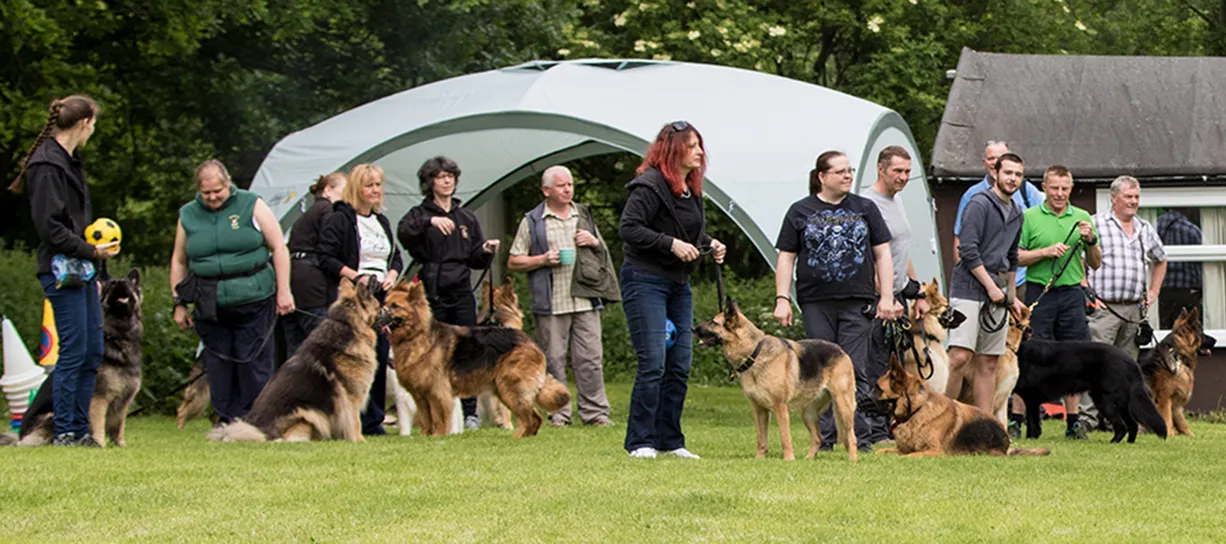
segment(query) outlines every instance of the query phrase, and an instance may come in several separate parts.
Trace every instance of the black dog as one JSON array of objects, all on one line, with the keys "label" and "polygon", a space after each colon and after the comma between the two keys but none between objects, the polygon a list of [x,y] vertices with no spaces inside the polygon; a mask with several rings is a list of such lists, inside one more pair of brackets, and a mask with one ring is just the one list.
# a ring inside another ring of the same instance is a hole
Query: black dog
[{"label": "black dog", "polygon": [[1167,436],[1167,427],[1145,389],[1140,366],[1124,350],[1108,344],[1092,342],[1055,342],[1032,339],[1022,342],[1017,352],[1019,376],[1014,392],[1022,397],[1026,406],[1027,438],[1037,438],[1041,435],[1040,405],[1070,394],[1088,392],[1104,419],[1110,422],[1115,433],[1111,443],[1121,442],[1126,432],[1130,443],[1135,442],[1139,421],[1164,440]]}]

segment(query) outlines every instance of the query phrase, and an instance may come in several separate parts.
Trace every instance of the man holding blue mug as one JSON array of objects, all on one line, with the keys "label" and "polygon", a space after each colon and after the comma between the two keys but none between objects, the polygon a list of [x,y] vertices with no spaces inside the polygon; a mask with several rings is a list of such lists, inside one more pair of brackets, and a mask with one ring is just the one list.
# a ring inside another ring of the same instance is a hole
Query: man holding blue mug
[{"label": "man holding blue mug", "polygon": [[[571,171],[561,166],[554,166],[543,172],[541,188],[546,200],[526,214],[520,223],[510,251],[508,270],[528,272],[532,311],[535,319],[537,343],[546,351],[548,373],[565,384],[568,346],[575,379],[580,420],[585,424],[603,426],[610,424],[609,405],[604,389],[600,313],[605,302],[620,301],[620,293],[607,248],[595,226],[590,210],[573,201],[574,186]],[[571,424],[571,409],[568,405],[549,416],[553,427]]]}]

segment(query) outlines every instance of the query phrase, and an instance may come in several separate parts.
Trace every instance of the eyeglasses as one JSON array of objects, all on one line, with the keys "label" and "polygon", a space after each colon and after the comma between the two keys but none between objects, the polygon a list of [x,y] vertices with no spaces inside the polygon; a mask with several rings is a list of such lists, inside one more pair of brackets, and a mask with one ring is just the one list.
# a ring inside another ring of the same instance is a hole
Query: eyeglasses
[{"label": "eyeglasses", "polygon": [[839,175],[854,175],[857,170],[853,167],[849,167],[839,170],[835,170],[824,172],[828,174]]},{"label": "eyeglasses", "polygon": [[670,123],[670,127],[676,132],[682,132],[691,129],[692,127],[688,122],[683,120],[673,121],[675,122]]}]

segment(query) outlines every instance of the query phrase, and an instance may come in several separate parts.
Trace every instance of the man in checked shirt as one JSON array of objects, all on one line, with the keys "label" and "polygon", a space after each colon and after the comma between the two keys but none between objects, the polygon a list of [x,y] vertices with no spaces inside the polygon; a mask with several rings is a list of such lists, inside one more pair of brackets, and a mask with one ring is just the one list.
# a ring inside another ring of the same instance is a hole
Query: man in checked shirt
[{"label": "man in checked shirt", "polygon": [[[1162,296],[1159,300],[1159,329],[1170,329],[1182,309],[1200,307],[1202,300],[1202,262],[1173,262],[1168,265],[1168,270],[1163,286]],[[1201,245],[1203,240],[1202,230],[1193,220],[1195,210],[1188,208],[1171,208],[1157,219],[1155,227],[1163,243],[1167,245]]]},{"label": "man in checked shirt", "polygon": [[[1089,321],[1093,341],[1117,345],[1135,359],[1140,352],[1135,342],[1139,322],[1145,318],[1145,312],[1158,298],[1167,270],[1166,254],[1161,240],[1151,224],[1137,216],[1140,198],[1139,180],[1127,175],[1115,178],[1110,187],[1111,210],[1103,210],[1093,216],[1095,228],[1101,239],[1102,253],[1102,265],[1088,274],[1089,284],[1097,296],[1096,309]],[[1091,428],[1097,427],[1098,413],[1088,395],[1081,395],[1081,421]]]}]

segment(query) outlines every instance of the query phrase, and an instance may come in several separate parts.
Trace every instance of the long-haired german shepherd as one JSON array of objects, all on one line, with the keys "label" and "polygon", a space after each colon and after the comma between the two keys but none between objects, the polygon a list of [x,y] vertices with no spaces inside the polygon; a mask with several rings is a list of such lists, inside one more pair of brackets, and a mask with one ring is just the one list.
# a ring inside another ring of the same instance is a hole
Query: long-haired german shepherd
[{"label": "long-haired german shepherd", "polygon": [[900,454],[913,457],[981,454],[994,455],[1048,455],[1050,450],[1010,448],[1010,441],[1004,425],[990,415],[976,407],[950,399],[923,380],[906,370],[892,353],[890,357],[889,371],[876,382],[872,395],[876,404],[873,408],[890,416],[896,444],[895,448],[877,450],[878,454]]},{"label": "long-haired german shepherd", "polygon": [[[95,386],[89,409],[90,435],[99,446],[105,445],[105,438],[109,437],[113,445],[126,446],[125,427],[127,414],[141,383],[143,329],[141,308],[142,296],[140,270],[132,269],[125,277],[107,279],[102,286],[101,301],[103,315],[104,357],[97,370]],[[53,417],[53,372],[45,380],[24,418],[20,433],[20,446],[44,445],[51,442],[55,433]]]},{"label": "long-haired german shepherd", "polygon": [[545,355],[528,335],[518,329],[484,326],[470,327],[449,325],[434,320],[421,281],[401,282],[390,292],[383,306],[390,312],[389,326],[397,377],[416,402],[424,435],[446,435],[456,396],[473,396],[490,390],[507,406],[520,423],[514,437],[535,436],[544,418],[533,407],[537,405],[549,412],[558,410],[571,400],[567,388],[547,374]]},{"label": "long-haired german shepherd", "polygon": [[1016,351],[1019,375],[1014,391],[1024,400],[1026,412],[1026,438],[1038,438],[1041,434],[1040,407],[1042,403],[1054,401],[1070,394],[1088,392],[1104,420],[1110,422],[1115,434],[1111,443],[1121,442],[1127,432],[1128,443],[1134,443],[1140,422],[1164,440],[1167,436],[1167,426],[1145,388],[1139,364],[1120,348],[1109,344],[1087,341],[1065,341],[1061,342],[1028,339],[1022,341]]},{"label": "long-haired german shepherd", "polygon": [[1193,391],[1195,370],[1200,351],[1213,348],[1217,340],[1204,334],[1198,307],[1191,310],[1184,309],[1176,320],[1170,334],[1139,359],[1146,382],[1158,410],[1170,433],[1194,436],[1184,417],[1184,408],[1189,401]]},{"label": "long-haired german shepherd", "polygon": [[376,369],[376,328],[383,325],[380,319],[381,307],[372,289],[378,289],[378,283],[371,279],[372,288],[342,278],[338,291],[338,299],[330,306],[327,317],[307,338],[297,352],[277,371],[257,398],[245,419],[213,429],[208,435],[211,440],[263,442],[271,440],[302,441],[337,439],[365,442],[361,432],[360,414],[366,405]]},{"label": "long-haired german shepherd", "polygon": [[[519,330],[523,329],[523,313],[519,305],[519,300],[514,288],[514,282],[511,276],[507,276],[502,284],[496,288],[491,288],[488,280],[482,291],[482,304],[484,316],[479,319],[479,323],[490,322],[505,327]],[[505,429],[514,429],[509,409],[496,398],[491,391],[478,396],[478,414],[481,420]]]},{"label": "long-haired german shepherd", "polygon": [[821,340],[793,341],[765,334],[741,313],[735,301],[728,298],[726,311],[693,328],[701,346],[722,345],[726,356],[739,375],[743,391],[753,410],[757,439],[757,458],[764,458],[767,451],[767,439],[770,413],[774,413],[779,427],[784,460],[795,459],[789,425],[789,407],[800,408],[803,421],[810,434],[810,446],[805,459],[813,459],[819,447],[818,415],[833,402],[838,442],[844,445],[852,462],[858,459],[857,440],[854,432],[853,415],[856,409],[854,368],[848,355],[836,344]]}]

